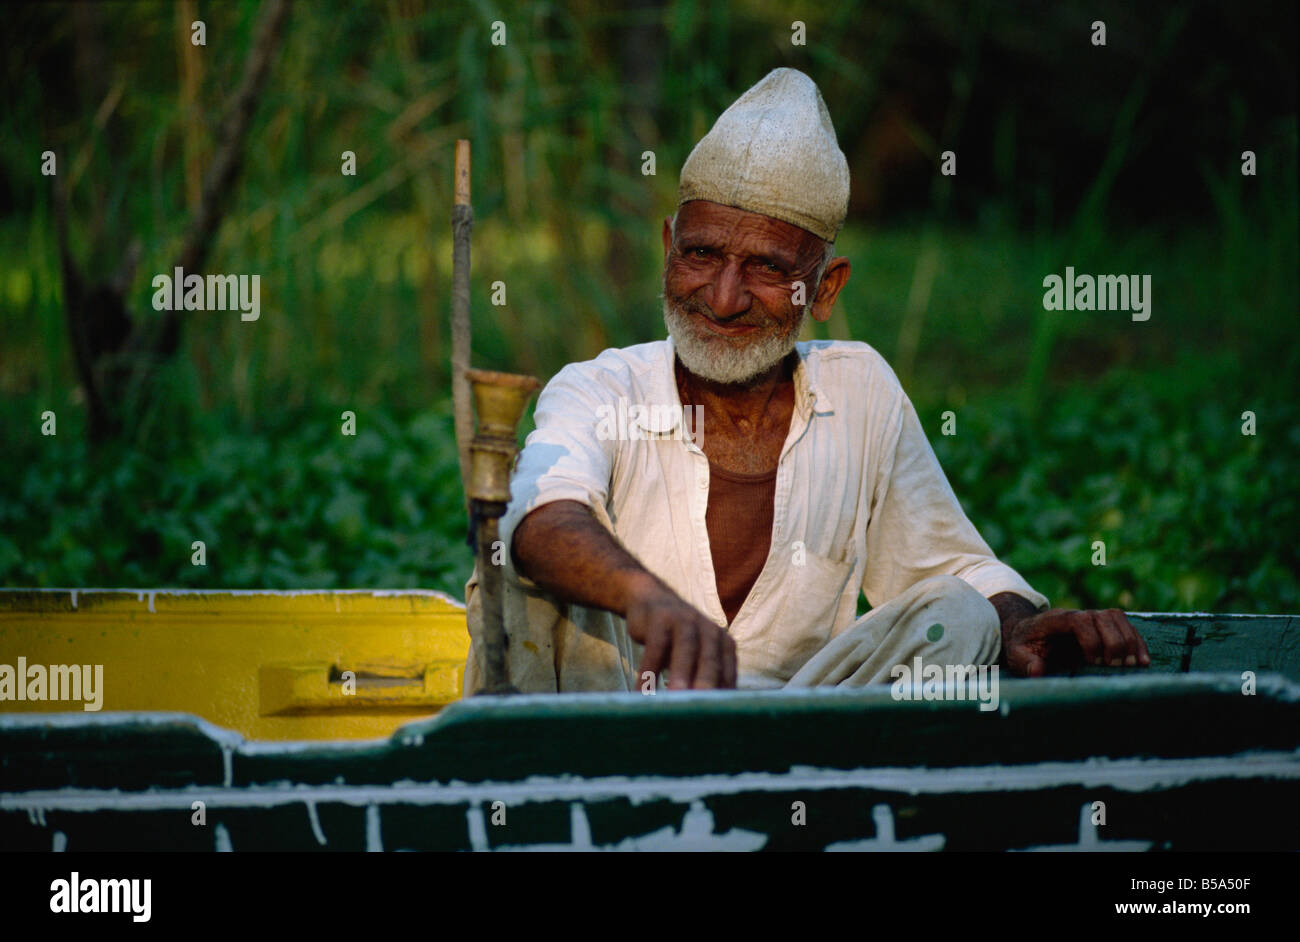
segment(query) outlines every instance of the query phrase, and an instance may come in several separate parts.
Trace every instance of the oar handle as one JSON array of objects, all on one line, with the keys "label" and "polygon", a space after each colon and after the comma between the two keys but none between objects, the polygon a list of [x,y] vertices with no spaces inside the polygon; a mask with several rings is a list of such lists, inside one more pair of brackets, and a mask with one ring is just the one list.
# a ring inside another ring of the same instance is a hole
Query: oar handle
[{"label": "oar handle", "polygon": [[470,205],[470,140],[461,139],[456,142],[454,164],[454,205],[465,206]]}]

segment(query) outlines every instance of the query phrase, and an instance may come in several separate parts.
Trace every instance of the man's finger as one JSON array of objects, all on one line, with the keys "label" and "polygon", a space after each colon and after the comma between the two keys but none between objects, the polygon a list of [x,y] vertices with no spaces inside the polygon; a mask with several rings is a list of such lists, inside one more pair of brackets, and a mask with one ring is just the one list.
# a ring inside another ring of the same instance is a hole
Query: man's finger
[{"label": "man's finger", "polygon": [[672,649],[670,653],[670,689],[689,689],[693,683],[700,641],[694,624],[690,622],[675,622],[672,631]]},{"label": "man's finger", "polygon": [[643,677],[646,672],[650,672],[657,677],[664,667],[669,646],[669,628],[656,628],[651,630],[643,650],[643,655],[638,676]]},{"label": "man's finger", "polygon": [[1108,613],[1112,621],[1125,639],[1125,666],[1150,666],[1150,656],[1143,639],[1121,609],[1109,609]]},{"label": "man's finger", "polygon": [[1117,609],[1107,609],[1098,613],[1100,618],[1118,638],[1118,651],[1113,655],[1108,650],[1107,659],[1109,665],[1116,667],[1133,667],[1137,665],[1137,645],[1136,634]]},{"label": "man's finger", "polygon": [[700,640],[694,679],[692,685],[693,689],[714,689],[719,685],[721,677],[721,634],[713,625],[700,627],[696,633]]},{"label": "man's finger", "polygon": [[1035,653],[1030,653],[1025,657],[1021,666],[1024,677],[1040,677],[1047,675],[1047,663],[1044,658]]},{"label": "man's finger", "polygon": [[1071,626],[1073,635],[1079,646],[1085,662],[1092,665],[1099,665],[1103,663],[1104,645],[1099,631],[1090,612],[1072,612],[1069,622]]},{"label": "man's finger", "polygon": [[1104,650],[1104,663],[1110,667],[1125,667],[1125,658],[1130,655],[1128,639],[1110,611],[1095,611],[1090,613],[1100,635]]}]

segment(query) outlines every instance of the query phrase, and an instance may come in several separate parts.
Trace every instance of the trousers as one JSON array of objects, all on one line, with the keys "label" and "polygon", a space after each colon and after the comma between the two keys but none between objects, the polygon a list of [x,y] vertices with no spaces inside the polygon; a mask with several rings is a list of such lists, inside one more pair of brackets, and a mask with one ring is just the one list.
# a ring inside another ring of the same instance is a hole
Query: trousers
[{"label": "trousers", "polygon": [[992,604],[965,581],[955,576],[936,576],[921,581],[885,604],[865,614],[816,653],[786,684],[787,688],[836,686],[850,688],[890,682],[895,665],[912,666],[915,657],[920,657],[923,664],[952,665],[995,664],[1001,651],[1000,620]]}]

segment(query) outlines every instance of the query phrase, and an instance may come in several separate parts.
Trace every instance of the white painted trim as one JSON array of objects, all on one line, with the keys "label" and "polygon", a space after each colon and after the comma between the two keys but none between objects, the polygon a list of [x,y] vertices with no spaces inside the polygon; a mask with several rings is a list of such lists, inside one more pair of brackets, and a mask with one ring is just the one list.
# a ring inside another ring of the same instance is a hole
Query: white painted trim
[{"label": "white painted trim", "polygon": [[1182,612],[1126,612],[1125,615],[1166,620],[1181,621],[1192,619],[1245,620],[1263,619],[1278,620],[1300,617],[1300,615],[1283,613],[1266,613],[1262,614],[1234,613]]},{"label": "white painted trim", "polygon": [[463,610],[466,606],[463,601],[440,591],[425,589],[294,589],[284,590],[262,589],[154,588],[121,587],[64,588],[60,587],[8,587],[0,587],[0,594],[14,592],[56,595],[68,594],[75,610],[79,602],[89,595],[102,594],[134,595],[141,603],[148,597],[151,608],[155,596],[228,596],[251,597],[261,596],[274,597],[328,596],[339,595],[381,598],[398,597],[437,598]]},{"label": "white painted trim", "polygon": [[67,812],[188,810],[195,799],[202,799],[209,808],[267,808],[304,803],[334,803],[362,807],[390,805],[442,806],[504,801],[507,805],[579,801],[592,802],[627,798],[634,804],[663,800],[684,804],[712,796],[740,793],[864,789],[913,795],[1031,791],[1075,786],[1137,792],[1174,788],[1201,781],[1256,779],[1300,780],[1300,752],[1247,753],[1238,755],[1171,759],[1108,759],[1095,757],[1084,761],[946,768],[867,768],[844,770],[797,767],[783,774],[758,772],[675,777],[660,776],[591,778],[534,776],[519,782],[448,783],[400,781],[389,785],[295,785],[290,783],[232,788],[194,786],[166,791],[140,791],[65,789],[0,794],[0,811]]}]

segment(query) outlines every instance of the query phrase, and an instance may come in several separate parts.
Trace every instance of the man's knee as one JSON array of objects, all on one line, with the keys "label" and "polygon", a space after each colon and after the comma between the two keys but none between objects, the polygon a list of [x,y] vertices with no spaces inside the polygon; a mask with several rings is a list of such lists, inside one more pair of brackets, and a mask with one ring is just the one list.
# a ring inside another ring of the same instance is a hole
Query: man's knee
[{"label": "man's knee", "polygon": [[989,601],[962,579],[945,575],[922,580],[862,617],[813,656],[786,684],[792,687],[843,685],[853,687],[889,681],[897,664],[911,665],[918,656],[924,663],[960,665],[994,664],[1000,651],[1000,634],[997,613]]},{"label": "man's knee", "polygon": [[940,649],[951,651],[954,647],[968,653],[965,659],[972,663],[994,661],[1000,649],[1001,637],[1000,620],[992,603],[963,579],[950,575],[939,575],[917,582],[910,591],[916,594],[915,602],[924,608],[926,620],[934,619],[926,628],[926,640]]}]

